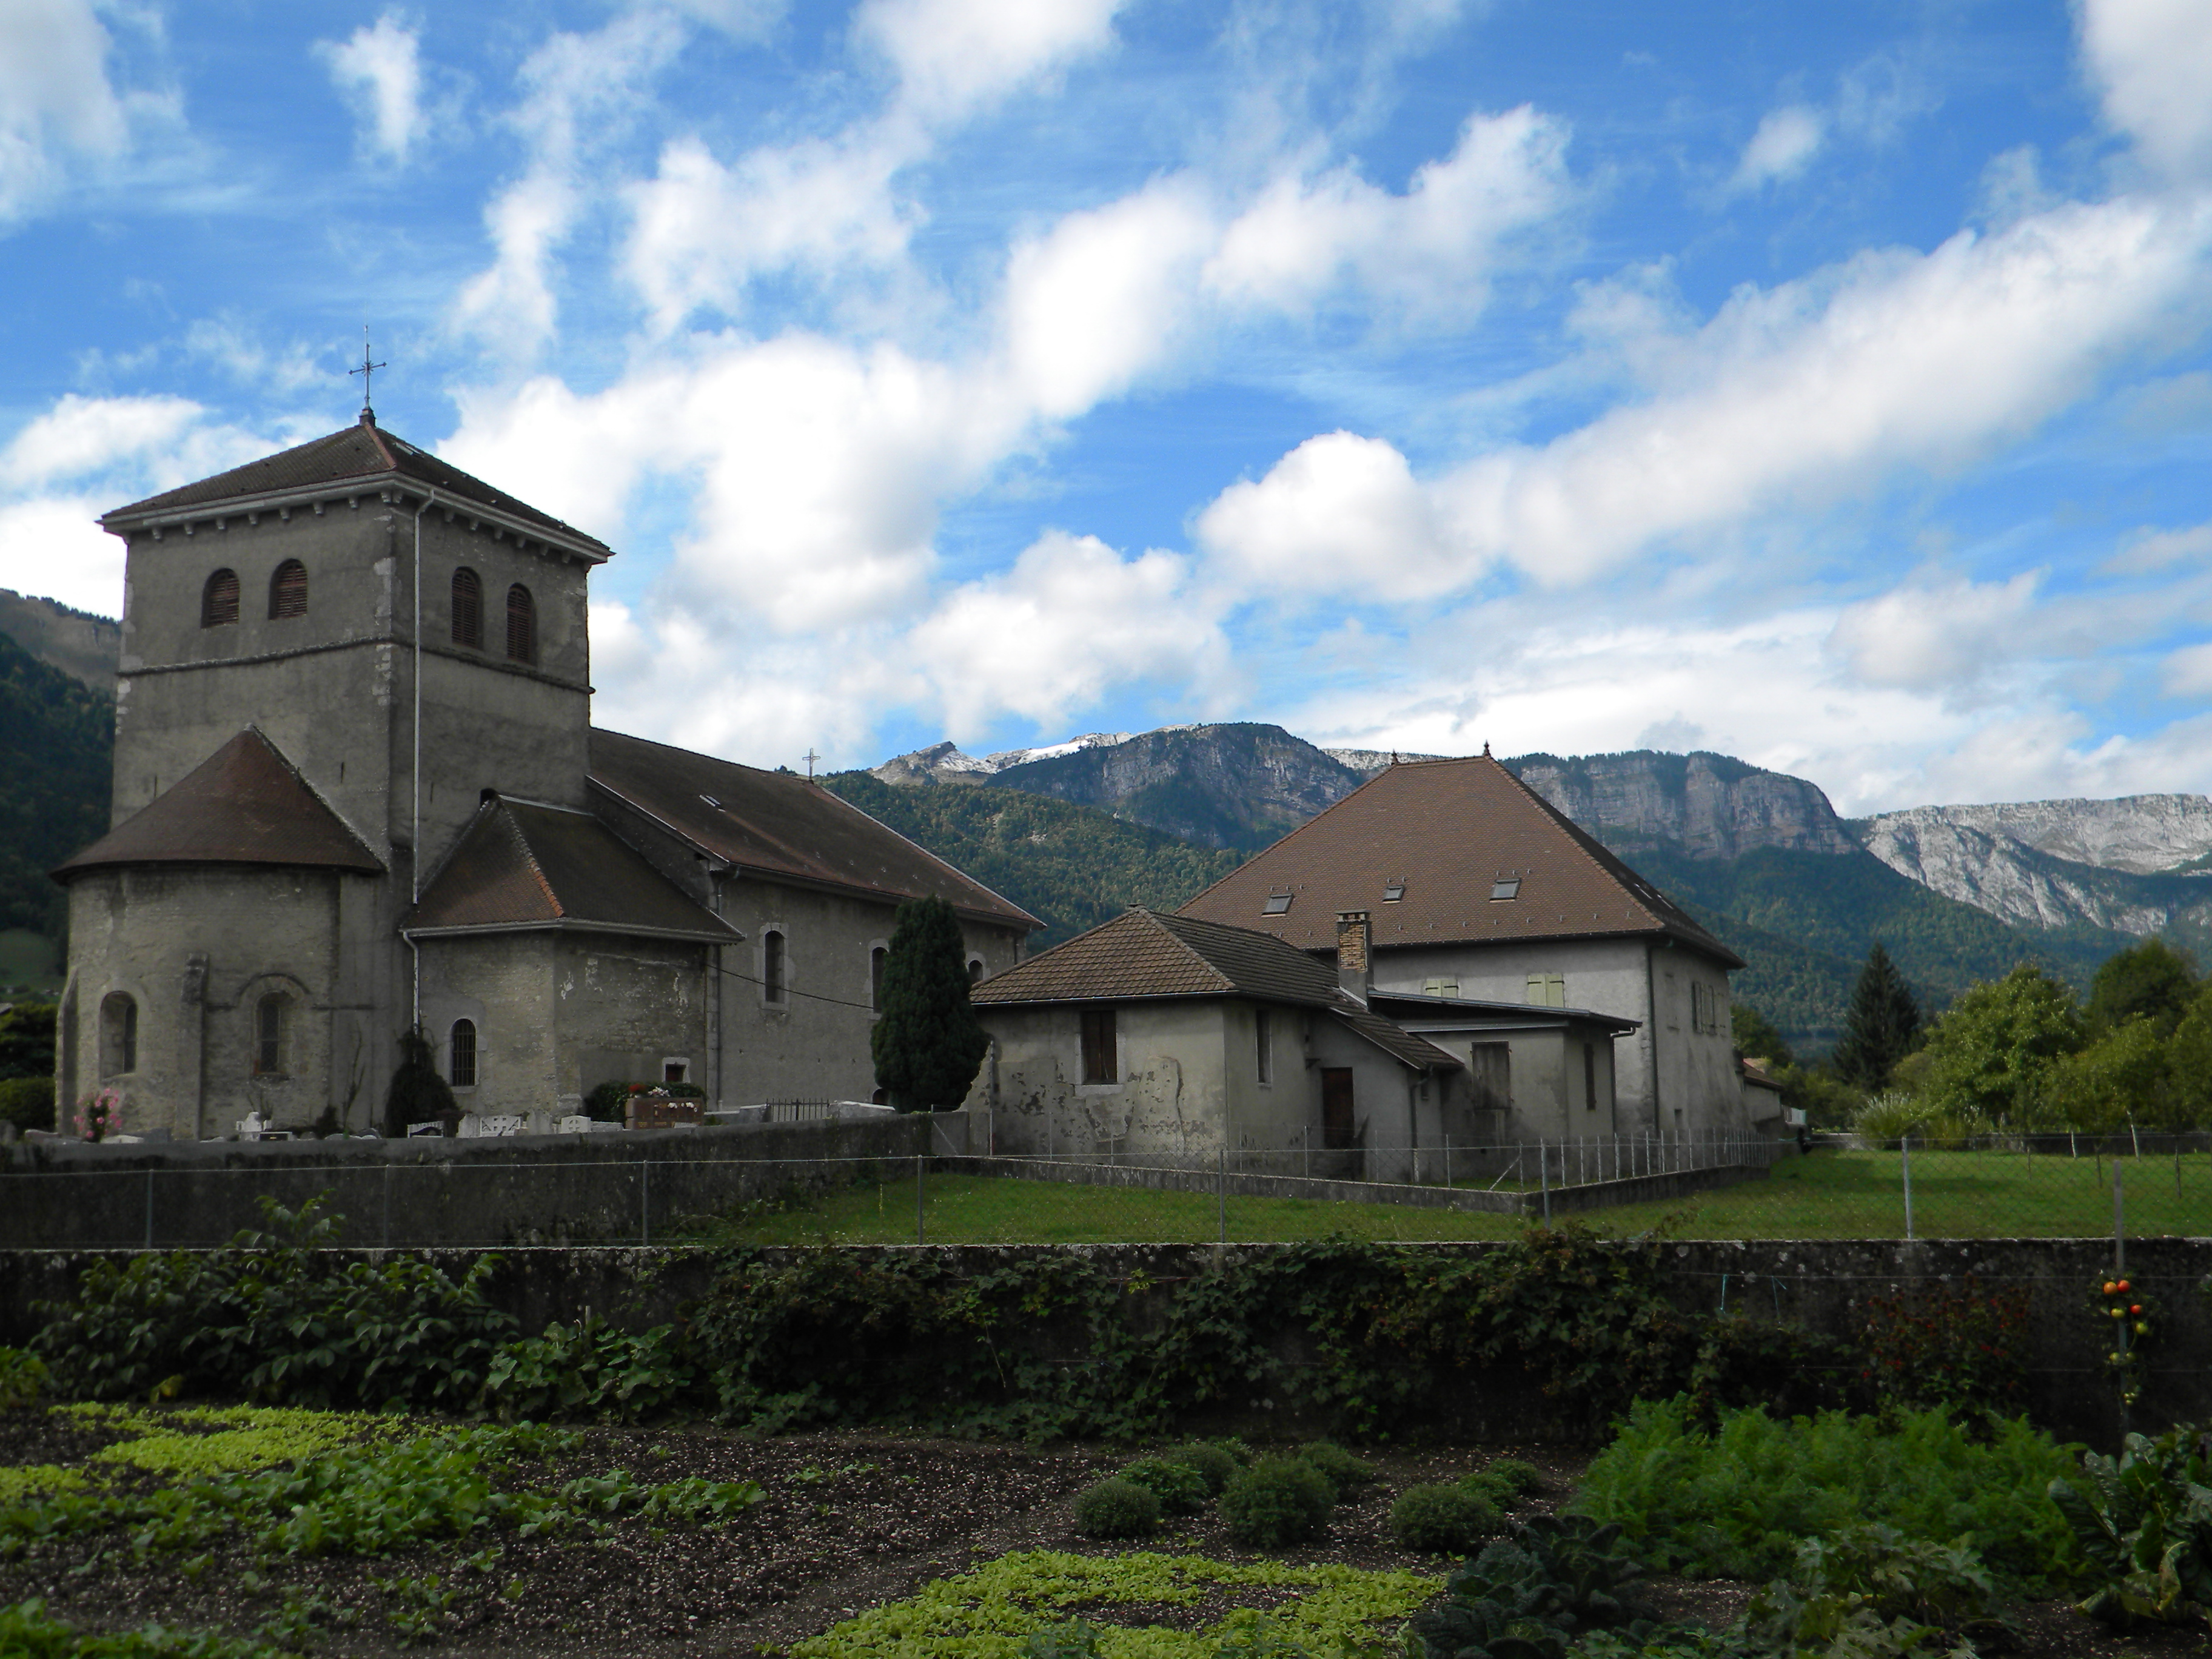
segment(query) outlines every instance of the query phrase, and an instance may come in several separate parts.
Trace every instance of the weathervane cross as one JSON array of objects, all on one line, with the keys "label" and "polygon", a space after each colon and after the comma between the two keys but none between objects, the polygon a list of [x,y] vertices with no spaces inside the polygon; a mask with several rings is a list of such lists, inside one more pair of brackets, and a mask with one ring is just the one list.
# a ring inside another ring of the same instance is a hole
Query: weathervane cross
[{"label": "weathervane cross", "polygon": [[364,353],[362,364],[349,370],[349,374],[362,374],[364,382],[362,410],[366,414],[373,414],[370,398],[370,392],[373,373],[375,369],[388,367],[388,363],[373,362],[368,325],[364,324]]},{"label": "weathervane cross", "polygon": [[807,775],[810,780],[814,777],[814,769],[816,764],[822,757],[811,748],[802,758],[806,762],[808,768]]}]

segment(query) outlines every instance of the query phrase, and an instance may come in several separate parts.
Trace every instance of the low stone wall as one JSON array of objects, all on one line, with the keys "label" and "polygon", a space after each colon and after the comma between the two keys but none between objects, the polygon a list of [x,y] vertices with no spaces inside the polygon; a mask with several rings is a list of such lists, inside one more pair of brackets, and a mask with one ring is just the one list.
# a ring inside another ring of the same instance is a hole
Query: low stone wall
[{"label": "low stone wall", "polygon": [[0,1179],[0,1249],[203,1248],[228,1243],[240,1230],[261,1226],[260,1196],[294,1208],[323,1193],[344,1221],[337,1242],[364,1248],[434,1239],[442,1245],[646,1243],[677,1219],[805,1186],[852,1179],[855,1166],[880,1159],[906,1163],[934,1147],[966,1146],[964,1114],[576,1135],[257,1142],[214,1141],[96,1146],[66,1140],[26,1141],[11,1147]]},{"label": "low stone wall", "polygon": [[[1735,1313],[1756,1322],[1791,1324],[1850,1340],[1862,1329],[1864,1298],[1936,1285],[2022,1288],[2029,1299],[2030,1411],[2057,1433],[2108,1448],[2117,1443],[2120,1421],[2104,1357],[2108,1334],[2090,1311],[2089,1288],[2112,1271],[2110,1239],[1899,1242],[1787,1241],[1677,1243],[1665,1246],[1668,1294],[1686,1313]],[[503,1251],[491,1294],[531,1332],[590,1313],[633,1330],[673,1320],[713,1282],[721,1253],[696,1249],[522,1247]],[[2212,1418],[2212,1237],[2130,1241],[2128,1276],[2165,1309],[2132,1426],[2153,1431],[2178,1420]],[[842,1250],[851,1261],[923,1255],[966,1274],[984,1274],[1024,1258],[1072,1257],[1123,1282],[1142,1274],[1152,1307],[1224,1263],[1266,1255],[1285,1246],[1079,1245],[855,1247]],[[0,1342],[22,1343],[39,1328],[38,1302],[68,1297],[86,1266],[112,1253],[55,1250],[0,1252]],[[1484,1439],[1548,1431],[1589,1436],[1602,1425],[1559,1423],[1516,1376],[1470,1389],[1465,1413],[1439,1429]],[[1394,1247],[1449,1261],[1510,1247],[1486,1243]],[[409,1251],[459,1274],[478,1257],[477,1250]],[[765,1251],[769,1260],[790,1259],[797,1250]],[[1304,1342],[1304,1333],[1287,1332],[1286,1344]]]}]

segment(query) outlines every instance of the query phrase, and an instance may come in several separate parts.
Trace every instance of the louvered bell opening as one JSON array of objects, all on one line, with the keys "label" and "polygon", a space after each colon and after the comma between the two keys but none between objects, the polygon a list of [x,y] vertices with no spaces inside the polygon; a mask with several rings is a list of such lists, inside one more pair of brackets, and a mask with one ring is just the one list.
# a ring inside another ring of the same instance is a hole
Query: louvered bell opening
[{"label": "louvered bell opening", "polygon": [[533,601],[528,589],[517,584],[508,590],[507,601],[506,653],[509,659],[526,664],[534,663],[536,659],[536,643]]},{"label": "louvered bell opening", "polygon": [[240,619],[240,582],[235,572],[228,569],[219,569],[210,577],[204,591],[202,626],[209,627],[236,623]]},{"label": "louvered bell opening", "polygon": [[294,618],[305,616],[307,605],[307,572],[298,560],[287,560],[279,565],[271,580],[269,613],[270,620]]},{"label": "louvered bell opening", "polygon": [[451,592],[451,635],[453,643],[471,648],[483,647],[483,607],[481,582],[474,570],[461,567],[453,574]]}]

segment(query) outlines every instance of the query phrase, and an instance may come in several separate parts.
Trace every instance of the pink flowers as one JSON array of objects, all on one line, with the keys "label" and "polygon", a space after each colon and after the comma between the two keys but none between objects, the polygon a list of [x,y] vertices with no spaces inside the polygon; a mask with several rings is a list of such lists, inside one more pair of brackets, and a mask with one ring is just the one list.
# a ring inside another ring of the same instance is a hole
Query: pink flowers
[{"label": "pink flowers", "polygon": [[87,1097],[77,1107],[75,1121],[78,1134],[88,1142],[97,1142],[121,1127],[123,1099],[118,1091],[110,1087]]}]

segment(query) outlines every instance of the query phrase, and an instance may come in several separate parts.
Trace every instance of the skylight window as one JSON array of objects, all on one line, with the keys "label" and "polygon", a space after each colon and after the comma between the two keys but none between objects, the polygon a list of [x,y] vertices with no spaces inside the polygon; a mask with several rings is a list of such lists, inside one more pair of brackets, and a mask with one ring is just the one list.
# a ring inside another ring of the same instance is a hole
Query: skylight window
[{"label": "skylight window", "polygon": [[1407,884],[1402,880],[1387,882],[1383,890],[1383,902],[1395,902],[1403,900]]},{"label": "skylight window", "polygon": [[1276,893],[1268,895],[1263,906],[1263,915],[1280,915],[1287,913],[1291,907],[1293,896],[1288,893]]},{"label": "skylight window", "polygon": [[1492,901],[1516,900],[1521,883],[1519,877],[1497,878],[1493,883],[1491,896]]}]

